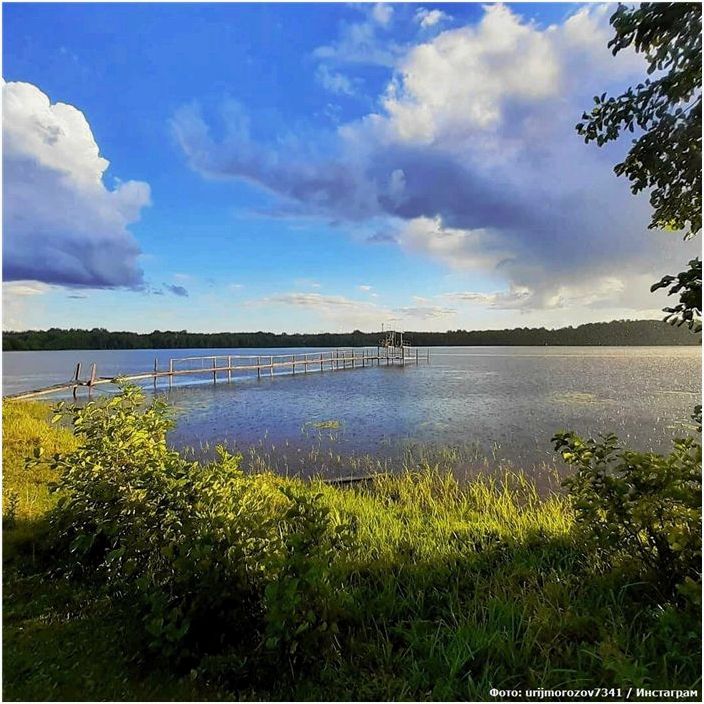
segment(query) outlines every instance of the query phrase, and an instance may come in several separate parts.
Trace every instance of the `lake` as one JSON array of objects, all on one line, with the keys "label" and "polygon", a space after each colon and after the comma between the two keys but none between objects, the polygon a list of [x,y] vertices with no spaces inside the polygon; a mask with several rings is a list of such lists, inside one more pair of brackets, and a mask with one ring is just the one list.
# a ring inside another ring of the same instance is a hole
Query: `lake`
[{"label": "lake", "polygon": [[[431,347],[430,363],[284,376],[235,379],[233,384],[181,378],[170,391],[163,379],[159,390],[175,407],[178,422],[169,439],[174,446],[209,455],[217,442],[248,452],[253,448],[281,471],[347,473],[362,471],[369,457],[393,467],[405,453],[451,450],[458,465],[496,466],[501,460],[529,470],[554,461],[550,438],[560,428],[592,436],[612,430],[633,448],[664,451],[701,398],[701,349],[697,347]],[[3,352],[3,394],[8,394],[69,380],[77,361],[82,361],[84,372],[96,361],[100,376],[151,370],[156,356],[164,370],[170,357],[217,354],[270,354],[318,351],[322,348],[297,349],[217,350],[166,350]]]}]

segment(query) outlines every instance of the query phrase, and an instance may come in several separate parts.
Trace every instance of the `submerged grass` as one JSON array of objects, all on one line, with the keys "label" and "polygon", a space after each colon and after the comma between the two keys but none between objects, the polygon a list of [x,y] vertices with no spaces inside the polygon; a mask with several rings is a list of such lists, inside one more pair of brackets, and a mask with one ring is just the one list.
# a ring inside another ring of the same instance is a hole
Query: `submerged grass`
[{"label": "submerged grass", "polygon": [[301,670],[241,674],[242,668],[224,656],[185,673],[164,660],[146,658],[129,606],[90,583],[47,577],[45,561],[34,556],[42,521],[53,501],[46,488],[51,473],[25,469],[23,460],[38,442],[55,451],[69,451],[77,442],[68,429],[49,425],[46,405],[4,402],[3,443],[4,475],[3,496],[16,495],[16,526],[4,529],[4,545],[12,544],[4,568],[4,699],[91,699],[490,700],[490,688],[645,687],[690,689],[699,687],[700,617],[663,598],[652,585],[627,572],[606,570],[579,540],[570,501],[558,491],[542,492],[521,472],[481,473],[469,483],[459,482],[436,458],[409,460],[402,474],[380,474],[371,481],[342,489],[317,479],[306,481],[265,472],[251,479],[270,491],[285,488],[320,496],[318,501],[354,525],[354,539],[332,564],[343,588],[344,615],[339,622],[338,647]]}]

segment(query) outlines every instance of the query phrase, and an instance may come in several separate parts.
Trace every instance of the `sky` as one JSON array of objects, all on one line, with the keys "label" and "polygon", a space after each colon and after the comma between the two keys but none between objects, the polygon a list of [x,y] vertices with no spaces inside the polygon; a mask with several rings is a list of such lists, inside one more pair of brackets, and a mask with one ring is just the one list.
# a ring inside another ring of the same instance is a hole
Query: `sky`
[{"label": "sky", "polygon": [[658,318],[665,299],[648,288],[665,273],[677,273],[698,248],[677,234],[646,229],[651,215],[647,195],[632,196],[627,181],[612,172],[629,147],[629,138],[600,149],[578,137],[574,127],[597,93],[617,93],[645,77],[644,59],[631,51],[611,56],[609,18],[616,5],[566,3],[464,4],[3,4],[3,328],[92,327],[145,332],[150,330],[308,332],[395,329],[444,330],[571,325],[622,318]]}]

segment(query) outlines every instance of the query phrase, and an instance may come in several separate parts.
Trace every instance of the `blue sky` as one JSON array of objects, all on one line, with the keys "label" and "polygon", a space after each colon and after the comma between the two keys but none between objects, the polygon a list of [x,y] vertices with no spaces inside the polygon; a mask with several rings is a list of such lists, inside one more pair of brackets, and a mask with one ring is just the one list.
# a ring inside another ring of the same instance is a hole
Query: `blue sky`
[{"label": "blue sky", "polygon": [[647,292],[650,283],[689,254],[679,237],[647,231],[648,199],[634,198],[610,170],[624,146],[602,150],[581,143],[573,128],[595,92],[618,89],[643,76],[642,60],[633,54],[612,58],[607,48],[609,6],[568,4],[311,4],[307,5],[237,4],[12,4],[3,5],[4,151],[3,325],[7,329],[95,326],[146,331],[154,329],[307,331],[377,329],[384,323],[407,329],[445,329],[569,324],[626,317],[656,316],[661,302]]}]

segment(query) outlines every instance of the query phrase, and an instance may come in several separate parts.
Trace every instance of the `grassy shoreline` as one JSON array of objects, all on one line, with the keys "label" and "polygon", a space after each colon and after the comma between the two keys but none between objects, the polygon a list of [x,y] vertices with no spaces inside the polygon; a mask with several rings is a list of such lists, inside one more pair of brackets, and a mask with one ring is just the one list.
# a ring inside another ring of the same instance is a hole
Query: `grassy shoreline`
[{"label": "grassy shoreline", "polygon": [[[324,572],[307,573],[309,562],[296,563],[295,593],[311,588],[313,611],[325,612],[336,633],[321,648],[302,631],[300,650],[312,656],[304,661],[292,656],[284,626],[281,634],[288,647],[283,668],[252,629],[243,640],[207,652],[204,658],[179,662],[149,649],[129,601],[88,578],[56,576],[53,558],[43,547],[43,526],[54,501],[46,484],[56,478],[45,467],[25,469],[23,459],[40,442],[48,453],[73,451],[77,441],[68,429],[50,424],[48,408],[44,404],[8,402],[3,403],[4,699],[223,699],[490,700],[490,689],[641,686],[674,689],[699,688],[700,622],[697,615],[660,594],[655,586],[626,567],[606,569],[581,541],[568,497],[555,493],[541,498],[532,482],[517,472],[460,485],[440,468],[423,466],[399,476],[384,476],[364,487],[342,488],[263,473],[240,481],[246,496],[264,499],[265,514],[289,520],[288,495],[297,497],[354,527],[344,550],[330,551]],[[15,492],[14,522],[7,512]],[[279,617],[285,626],[291,613]]]}]

